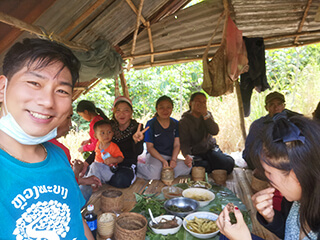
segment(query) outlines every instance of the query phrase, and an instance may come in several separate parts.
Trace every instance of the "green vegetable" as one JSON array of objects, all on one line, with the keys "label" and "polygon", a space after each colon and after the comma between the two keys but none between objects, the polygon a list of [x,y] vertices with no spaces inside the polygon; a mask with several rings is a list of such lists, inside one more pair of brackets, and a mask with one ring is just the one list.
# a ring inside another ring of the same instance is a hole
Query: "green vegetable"
[{"label": "green vegetable", "polygon": [[152,197],[149,197],[153,195],[154,194],[149,194],[143,195],[136,193],[135,194],[136,200],[137,202],[135,206],[135,207],[130,211],[139,213],[147,217],[148,218],[150,218],[148,211],[148,208],[150,208],[154,216],[159,216],[167,212],[165,210],[163,207],[164,200],[160,200]]}]

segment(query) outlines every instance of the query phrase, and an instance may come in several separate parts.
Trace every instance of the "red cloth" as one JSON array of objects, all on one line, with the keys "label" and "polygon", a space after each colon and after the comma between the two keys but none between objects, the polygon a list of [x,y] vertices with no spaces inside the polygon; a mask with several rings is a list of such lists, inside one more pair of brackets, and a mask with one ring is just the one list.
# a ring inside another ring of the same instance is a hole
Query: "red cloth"
[{"label": "red cloth", "polygon": [[48,141],[50,142],[61,148],[65,153],[67,157],[70,164],[71,165],[72,165],[71,162],[71,157],[69,149],[57,140],[56,139],[52,139]]},{"label": "red cloth", "polygon": [[243,73],[248,71],[249,67],[248,65],[247,52],[245,44],[242,37],[242,31],[240,31],[232,20],[230,16],[229,15],[228,20],[226,34],[226,44],[227,66],[227,73],[229,77],[232,81],[237,81],[239,76]]},{"label": "red cloth", "polygon": [[281,211],[281,204],[283,196],[282,196],[280,192],[276,189],[274,193],[273,202],[273,208],[278,211]]},{"label": "red cloth", "polygon": [[98,141],[94,136],[94,131],[93,127],[96,122],[104,119],[99,115],[95,116],[91,121],[89,126],[90,128],[89,132],[90,138],[90,143],[83,146],[83,150],[86,151],[94,151],[96,146],[97,141]]}]

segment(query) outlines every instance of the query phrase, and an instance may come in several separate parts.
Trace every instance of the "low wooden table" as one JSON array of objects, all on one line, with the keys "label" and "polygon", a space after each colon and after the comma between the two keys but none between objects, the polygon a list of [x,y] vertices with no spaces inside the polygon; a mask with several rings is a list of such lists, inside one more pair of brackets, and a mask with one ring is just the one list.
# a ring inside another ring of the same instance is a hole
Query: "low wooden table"
[{"label": "low wooden table", "polygon": [[[232,191],[243,203],[246,207],[251,216],[252,224],[252,233],[264,239],[271,240],[279,240],[276,236],[262,226],[260,224],[256,219],[256,211],[252,204],[251,197],[253,194],[251,187],[252,171],[247,169],[235,168],[232,174],[229,175],[226,183],[226,187]],[[153,180],[151,184],[148,186],[149,181],[139,178],[138,177],[134,184],[133,184],[128,188],[120,189],[124,195],[124,212],[130,211],[135,206],[136,202],[134,193],[138,193],[141,194],[145,190],[144,195],[145,194],[161,193],[161,189],[165,186],[160,180]],[[97,192],[93,193],[87,204],[93,204],[95,207],[95,211],[98,215],[102,213],[100,209],[100,197],[103,191],[110,189],[119,189],[111,186],[105,183]],[[173,184],[176,184],[185,179],[190,178],[190,176],[182,176],[175,179]],[[212,180],[209,175],[209,180]],[[98,240],[102,239],[98,237]],[[145,191],[146,186],[147,188]]]}]

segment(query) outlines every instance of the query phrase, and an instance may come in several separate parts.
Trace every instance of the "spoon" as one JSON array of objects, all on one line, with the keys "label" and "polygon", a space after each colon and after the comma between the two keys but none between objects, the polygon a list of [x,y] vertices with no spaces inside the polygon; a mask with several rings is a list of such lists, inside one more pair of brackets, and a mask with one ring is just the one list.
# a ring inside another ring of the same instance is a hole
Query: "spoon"
[{"label": "spoon", "polygon": [[152,212],[150,208],[148,208],[149,214],[151,218],[153,225],[159,224],[158,223],[154,218]]}]

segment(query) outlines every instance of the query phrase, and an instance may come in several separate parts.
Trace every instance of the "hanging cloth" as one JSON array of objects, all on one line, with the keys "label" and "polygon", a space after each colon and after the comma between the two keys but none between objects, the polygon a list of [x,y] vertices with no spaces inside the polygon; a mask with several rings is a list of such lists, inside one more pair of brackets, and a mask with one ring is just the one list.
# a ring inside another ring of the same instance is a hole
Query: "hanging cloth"
[{"label": "hanging cloth", "polygon": [[225,12],[221,14],[214,32],[208,44],[203,56],[203,79],[202,88],[211,96],[220,96],[224,94],[229,94],[233,92],[233,81],[236,81],[241,73],[248,71],[248,61],[246,55],[246,50],[245,45],[242,39],[242,32],[237,29],[237,28],[228,14],[226,14],[225,19],[223,32],[222,37],[221,44],[219,48],[214,55],[211,60],[207,58],[210,47],[212,41],[216,33],[218,27],[222,18]]}]

